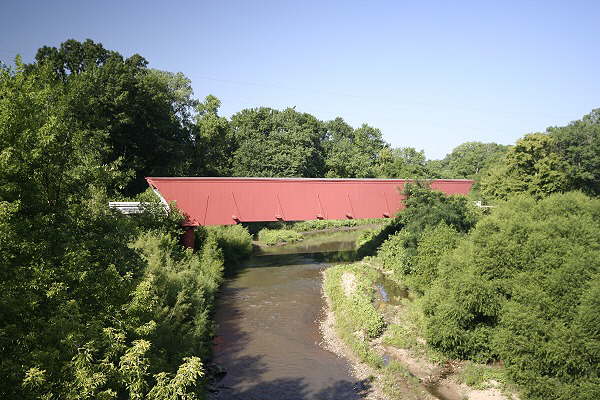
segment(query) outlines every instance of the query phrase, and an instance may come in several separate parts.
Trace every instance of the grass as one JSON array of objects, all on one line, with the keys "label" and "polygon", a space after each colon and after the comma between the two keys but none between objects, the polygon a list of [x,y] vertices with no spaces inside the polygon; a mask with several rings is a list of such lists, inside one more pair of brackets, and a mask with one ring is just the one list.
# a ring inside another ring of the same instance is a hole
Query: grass
[{"label": "grass", "polygon": [[396,361],[392,361],[383,369],[383,373],[380,381],[382,392],[391,400],[409,400],[408,394],[412,394],[417,398],[421,397],[415,394],[421,391],[419,379],[410,373],[404,365]]},{"label": "grass", "polygon": [[444,363],[449,359],[438,351],[427,345],[424,339],[425,335],[425,316],[422,311],[422,298],[418,298],[413,300],[404,299],[402,303],[402,312],[397,313],[394,323],[390,324],[383,335],[382,344],[401,349],[410,350],[415,357],[423,357],[428,361],[434,363]]},{"label": "grass", "polygon": [[[379,336],[383,332],[384,326],[383,318],[372,304],[375,294],[372,284],[376,276],[370,268],[366,268],[360,263],[355,264],[334,266],[325,271],[324,291],[330,300],[336,323],[336,330],[341,339],[350,347],[355,355],[363,362],[374,368],[382,368],[383,360],[370,346],[368,340]],[[353,274],[356,278],[356,288],[350,296],[346,296],[341,279],[344,274]]]},{"label": "grass", "polygon": [[[419,385],[419,380],[411,374],[405,366],[392,359],[386,366],[383,359],[372,347],[370,340],[381,336],[385,330],[385,324],[383,316],[373,304],[376,294],[374,285],[380,273],[363,262],[359,263],[335,266],[325,271],[324,286],[325,293],[328,298],[335,317],[335,328],[338,335],[356,357],[376,371],[381,389],[389,399],[418,399],[422,390]],[[354,275],[354,290],[344,290],[344,277],[347,273]]]},{"label": "grass", "polygon": [[284,229],[280,229],[274,230],[265,228],[261,230],[258,234],[258,240],[263,243],[267,245],[275,245],[281,243],[292,243],[303,240],[303,235],[300,233],[292,230]]},{"label": "grass", "polygon": [[382,224],[389,220],[385,218],[370,218],[366,219],[358,219],[336,220],[312,220],[292,223],[289,229],[300,232],[304,232],[318,230],[338,228],[347,227],[351,227],[374,224]]},{"label": "grass", "polygon": [[263,229],[278,230],[290,230],[298,232],[307,232],[321,230],[325,230],[348,227],[355,227],[367,225],[382,225],[391,220],[388,218],[369,218],[367,219],[326,220],[290,221],[267,222],[245,223],[245,224],[251,233],[256,233]]},{"label": "grass", "polygon": [[[463,368],[462,368],[457,377],[460,382],[476,389],[486,389],[492,387],[498,387],[501,389],[506,389],[510,385],[508,377],[507,377],[505,368],[497,366],[492,366],[471,362],[467,362]],[[491,384],[491,381],[497,381],[498,385]],[[515,391],[512,387],[510,391]]]},{"label": "grass", "polygon": [[401,349],[413,349],[417,347],[418,343],[416,339],[410,330],[410,329],[403,325],[395,324],[391,324],[386,331],[382,342],[386,345],[395,347]]}]

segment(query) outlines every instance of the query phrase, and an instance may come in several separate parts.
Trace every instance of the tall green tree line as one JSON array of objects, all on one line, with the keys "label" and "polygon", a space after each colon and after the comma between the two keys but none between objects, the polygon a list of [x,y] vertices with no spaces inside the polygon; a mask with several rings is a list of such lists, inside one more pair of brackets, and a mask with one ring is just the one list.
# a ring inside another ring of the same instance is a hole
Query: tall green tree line
[{"label": "tall green tree line", "polygon": [[53,79],[62,83],[64,107],[68,108],[74,121],[87,129],[104,132],[106,149],[101,156],[104,163],[118,162],[132,177],[119,193],[131,196],[145,190],[144,176],[241,176],[328,177],[352,178],[365,177],[432,178],[460,173],[460,177],[471,175],[457,167],[443,169],[426,160],[424,153],[410,147],[393,149],[383,138],[379,130],[366,124],[354,129],[339,117],[331,121],[321,121],[311,115],[291,108],[280,110],[264,107],[242,110],[228,119],[219,114],[220,100],[211,94],[202,101],[195,99],[189,80],[182,74],[149,69],[147,60],[136,54],[127,58],[90,40],[82,42],[69,40],[56,47],[43,47],[39,49],[33,63],[24,66],[22,73],[31,74],[43,67]]}]

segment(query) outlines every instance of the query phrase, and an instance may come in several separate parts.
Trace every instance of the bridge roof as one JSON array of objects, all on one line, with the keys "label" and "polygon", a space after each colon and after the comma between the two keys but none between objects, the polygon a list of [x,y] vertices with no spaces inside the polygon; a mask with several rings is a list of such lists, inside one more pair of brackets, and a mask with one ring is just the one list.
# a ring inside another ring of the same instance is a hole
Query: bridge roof
[{"label": "bridge roof", "polygon": [[[210,225],[226,225],[240,222],[283,221],[297,221],[319,219],[348,219],[393,217],[403,206],[401,201],[404,197],[401,193],[404,185],[412,180],[400,179],[333,179],[311,178],[223,178],[201,177],[147,177],[147,182],[168,202],[175,202],[177,207],[186,215],[187,219],[184,224],[189,226]],[[473,184],[473,180],[430,180],[431,188],[450,194],[468,194]]]}]

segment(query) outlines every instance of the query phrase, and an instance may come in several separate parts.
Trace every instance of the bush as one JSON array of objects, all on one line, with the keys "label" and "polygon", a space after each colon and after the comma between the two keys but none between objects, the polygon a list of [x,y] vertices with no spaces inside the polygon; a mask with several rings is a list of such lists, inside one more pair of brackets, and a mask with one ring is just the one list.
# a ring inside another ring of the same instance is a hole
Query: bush
[{"label": "bush", "polygon": [[406,208],[400,214],[406,229],[412,233],[412,247],[416,247],[416,242],[423,231],[428,227],[433,227],[442,222],[459,232],[464,233],[469,232],[481,216],[482,211],[472,204],[472,203],[467,197],[460,195],[447,195],[441,192],[430,189],[426,184],[417,182],[413,184],[407,184],[403,193],[407,196],[404,202]]},{"label": "bush", "polygon": [[[197,237],[201,237],[204,235],[215,240],[218,246],[222,251],[226,270],[229,271],[240,265],[243,260],[250,256],[252,252],[252,237],[246,228],[240,225],[231,225],[227,226],[219,226],[203,228],[199,227]],[[206,229],[205,233],[202,232]]]},{"label": "bush", "polygon": [[[432,190],[426,183],[419,182],[406,184],[404,191],[406,197],[404,201],[405,209],[400,212],[397,217],[380,229],[360,238],[357,246],[359,256],[363,257],[375,254],[377,249],[391,236],[402,230],[402,246],[404,250],[401,256],[407,264],[407,274],[411,267],[412,259],[416,254],[417,243],[423,231],[429,227],[434,227],[442,222],[459,232],[464,233],[470,230],[481,216],[481,211],[471,204],[470,200],[464,196],[458,195],[446,195],[441,192]],[[395,237],[395,241],[398,246],[401,237]]]},{"label": "bush", "polygon": [[377,252],[377,259],[383,266],[386,270],[391,271],[399,278],[410,273],[410,261],[406,251],[406,247],[407,231],[401,230],[400,231],[388,237],[388,238],[379,248]]},{"label": "bush", "polygon": [[363,245],[363,249],[370,248],[379,242],[377,257],[385,269],[394,272],[400,280],[417,292],[422,294],[437,277],[437,264],[443,254],[455,247],[461,233],[467,232],[472,228],[479,217],[479,213],[464,196],[448,196],[440,192],[432,191],[426,184],[407,184],[405,191],[407,197],[405,201],[406,209],[397,217],[395,221]]},{"label": "bush", "polygon": [[390,220],[378,229],[370,230],[363,232],[356,242],[357,253],[359,257],[364,257],[374,255],[379,247],[387,240],[389,236],[394,234],[404,227],[401,218],[397,217]]},{"label": "bush", "polygon": [[303,239],[303,235],[301,233],[291,230],[285,229],[273,230],[264,228],[260,231],[258,235],[258,240],[267,245],[273,245],[281,243],[293,243],[299,241]]},{"label": "bush", "polygon": [[147,265],[143,278],[132,293],[132,299],[126,308],[132,326],[139,336],[152,342],[156,361],[150,364],[156,368],[154,372],[165,370],[175,370],[182,359],[193,355],[203,358],[209,355],[212,326],[209,316],[214,300],[215,294],[222,280],[223,266],[222,253],[213,237],[206,240],[199,252],[195,254],[190,250],[182,250],[175,238],[165,234],[148,232],[140,236],[132,246],[140,252]]},{"label": "bush", "polygon": [[442,222],[434,227],[427,227],[421,235],[412,264],[411,275],[407,281],[408,286],[420,294],[424,293],[432,285],[438,277],[438,265],[442,257],[457,246],[462,236],[453,228]]},{"label": "bush", "polygon": [[540,201],[527,197],[518,197],[502,204],[489,216],[482,219],[475,228],[455,250],[442,257],[438,267],[439,278],[426,296],[427,334],[429,343],[452,357],[464,357],[480,361],[499,358],[504,361],[510,377],[525,387],[525,394],[528,398],[539,399],[595,398],[600,391],[600,322],[597,311],[600,293],[600,199],[591,199],[580,193],[554,194]]}]

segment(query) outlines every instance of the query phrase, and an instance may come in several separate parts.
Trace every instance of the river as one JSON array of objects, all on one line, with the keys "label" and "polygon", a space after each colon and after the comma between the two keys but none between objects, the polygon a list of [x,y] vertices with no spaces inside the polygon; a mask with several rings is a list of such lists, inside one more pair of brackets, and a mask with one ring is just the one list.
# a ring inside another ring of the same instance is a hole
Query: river
[{"label": "river", "polygon": [[324,349],[320,344],[322,339],[319,326],[324,304],[321,294],[321,271],[333,262],[350,260],[353,256],[354,241],[361,231],[346,231],[310,236],[301,243],[264,249],[254,254],[237,274],[226,281],[222,288],[216,310],[217,334],[214,343],[214,362],[226,370],[226,374],[217,384],[216,398],[224,400],[305,400],[360,399],[368,388],[368,383],[358,382],[350,375],[347,361]]}]

